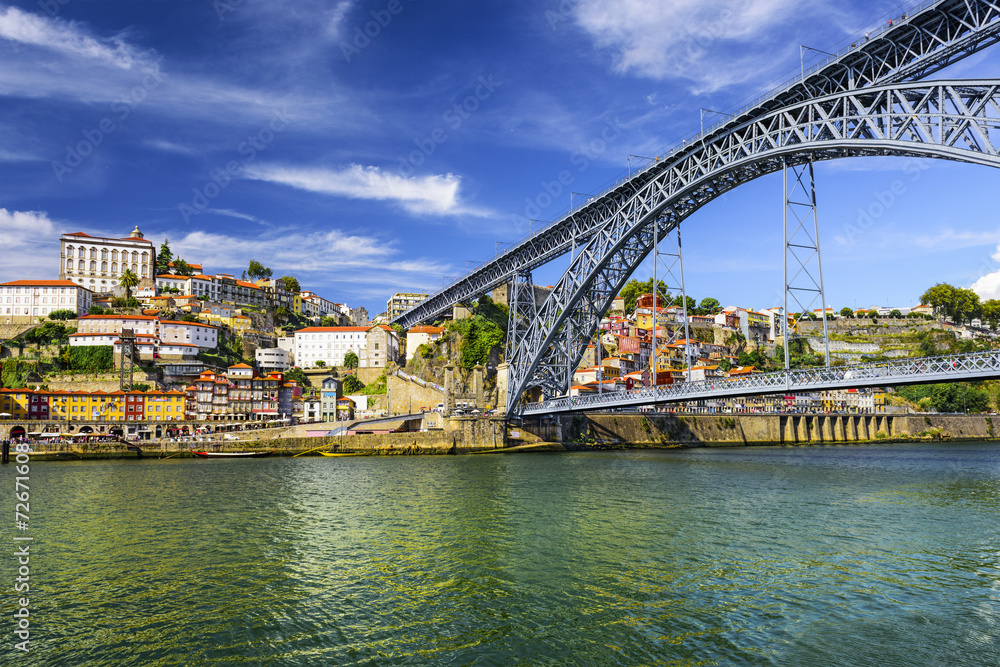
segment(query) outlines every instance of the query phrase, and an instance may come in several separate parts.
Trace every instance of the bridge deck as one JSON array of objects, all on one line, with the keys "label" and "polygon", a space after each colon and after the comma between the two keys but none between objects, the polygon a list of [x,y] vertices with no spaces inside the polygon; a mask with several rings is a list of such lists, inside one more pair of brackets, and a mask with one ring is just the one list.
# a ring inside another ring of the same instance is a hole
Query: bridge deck
[{"label": "bridge deck", "polygon": [[522,415],[537,415],[640,406],[696,400],[779,393],[806,392],[826,390],[964,381],[1000,378],[1000,350],[975,353],[906,359],[895,361],[826,368],[817,368],[754,374],[744,378],[719,378],[654,387],[645,387],[627,392],[615,392],[568,398],[557,398],[524,405],[518,412]]}]

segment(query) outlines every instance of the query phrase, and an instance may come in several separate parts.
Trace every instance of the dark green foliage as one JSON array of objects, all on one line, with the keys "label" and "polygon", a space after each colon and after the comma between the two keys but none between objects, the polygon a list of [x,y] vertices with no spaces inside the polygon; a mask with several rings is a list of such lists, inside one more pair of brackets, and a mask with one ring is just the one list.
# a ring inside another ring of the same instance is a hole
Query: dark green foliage
[{"label": "dark green foliage", "polygon": [[68,336],[77,330],[74,328],[70,328],[56,322],[46,322],[46,323],[25,333],[22,337],[25,342],[34,344],[43,345],[68,342]]},{"label": "dark green foliage", "polygon": [[347,375],[344,380],[343,385],[343,389],[344,393],[356,394],[364,390],[366,386],[354,375]]},{"label": "dark green foliage", "polygon": [[29,375],[38,365],[34,362],[30,362],[26,360],[11,358],[3,360],[1,378],[3,387],[12,388],[22,388],[26,386],[27,379]]},{"label": "dark green foliage", "polygon": [[284,373],[284,379],[287,381],[297,382],[301,387],[311,386],[308,378],[302,369],[297,366]]},{"label": "dark green foliage", "polygon": [[846,318],[851,318],[854,316],[854,312],[850,307],[845,307],[840,310],[840,316]]},{"label": "dark green foliage", "polygon": [[754,366],[760,370],[766,369],[770,364],[768,359],[758,349],[751,352],[744,352],[739,355],[738,365],[743,366]]},{"label": "dark green foliage", "polygon": [[88,310],[88,315],[97,315],[112,314],[113,312],[112,310],[103,308],[103,307],[96,305],[92,305]]},{"label": "dark green foliage", "polygon": [[262,265],[261,263],[255,260],[250,260],[246,275],[253,281],[264,279],[268,280],[272,277],[273,273],[271,269]]},{"label": "dark green foliage", "polygon": [[156,274],[158,275],[171,273],[169,264],[172,263],[173,255],[169,247],[169,240],[165,239],[161,246],[156,258]]},{"label": "dark green foliage", "polygon": [[181,317],[181,321],[186,322],[199,322],[198,317],[190,313],[187,313]]},{"label": "dark green foliage", "polygon": [[70,371],[93,373],[111,371],[114,366],[113,346],[105,345],[103,346],[87,346],[69,347],[64,349],[61,358]]},{"label": "dark green foliage", "polygon": [[284,276],[278,280],[284,281],[285,290],[294,294],[298,294],[301,290],[301,288],[297,279],[291,276]]},{"label": "dark green foliage", "polygon": [[190,276],[194,274],[194,269],[184,260],[179,258],[173,262],[173,268],[172,273],[176,275],[185,276]]},{"label": "dark green foliage", "polygon": [[[628,314],[635,310],[637,299],[644,294],[652,294],[653,288],[653,279],[651,278],[646,281],[641,281],[634,279],[630,280],[620,292],[619,296],[625,299],[624,313]],[[665,302],[670,299],[670,295],[663,281],[658,281],[658,294]]]},{"label": "dark green foliage", "polygon": [[348,351],[344,357],[344,365],[348,368],[354,369],[358,368],[359,364],[359,359],[357,355],[354,351]]},{"label": "dark green foliage", "polygon": [[920,404],[938,412],[961,412],[978,413],[987,410],[989,405],[989,393],[983,388],[965,383],[944,383],[942,384],[919,385],[902,387],[897,390],[898,394],[909,401]]},{"label": "dark green foliage", "polygon": [[145,392],[150,390],[151,385],[144,383],[134,383],[132,386],[133,390],[141,391]]},{"label": "dark green foliage", "polygon": [[77,318],[77,314],[75,311],[67,309],[62,309],[51,312],[48,317],[51,320],[68,320]]}]

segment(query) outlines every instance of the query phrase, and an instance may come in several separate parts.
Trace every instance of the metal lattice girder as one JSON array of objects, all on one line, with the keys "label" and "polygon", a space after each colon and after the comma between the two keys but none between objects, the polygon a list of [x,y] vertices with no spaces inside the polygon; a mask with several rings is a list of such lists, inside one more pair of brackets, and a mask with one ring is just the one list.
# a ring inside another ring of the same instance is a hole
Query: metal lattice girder
[{"label": "metal lattice girder", "polygon": [[[676,243],[669,234],[663,238],[658,237],[656,228],[654,226],[653,273],[654,296],[657,294],[658,285],[662,281],[667,292],[679,294],[682,302],[683,328],[677,326],[676,320],[671,324],[664,345],[670,345],[681,339],[689,340],[689,324],[687,306],[687,296],[685,282],[680,227],[676,228]],[[654,298],[653,329],[652,339],[653,347],[652,364],[653,384],[657,383],[658,362],[660,345],[658,336],[661,320],[656,308],[670,304],[659,303]],[[685,364],[690,362],[687,342],[684,348]],[[662,265],[663,273],[659,272]]]},{"label": "metal lattice girder", "polygon": [[555,366],[564,367],[572,361],[552,359],[552,355],[569,354],[578,361],[583,350],[565,350],[554,340],[558,331],[570,317],[577,335],[589,336],[594,331],[598,317],[610,307],[611,300],[651,249],[654,226],[663,235],[705,204],[738,185],[791,165],[851,156],[888,156],[933,157],[1000,167],[1000,80],[978,81],[953,81],[878,87],[831,96],[781,110],[735,128],[699,150],[677,159],[614,212],[572,263],[544,303],[511,363],[508,411],[517,410],[515,398],[530,386],[548,387],[554,383],[545,369]]},{"label": "metal lattice girder", "polygon": [[618,210],[639,190],[703,147],[701,143],[712,145],[734,128],[775,111],[818,97],[881,84],[918,80],[1000,40],[1000,3],[972,0],[938,0],[923,3],[909,12],[906,20],[874,33],[870,40],[840,51],[835,57],[731,115],[697,142],[693,142],[652,163],[578,209],[437,292],[393,320],[406,328],[434,318],[450,309],[454,303],[474,298],[512,280],[517,273],[543,265],[569,252],[574,240],[582,244],[602,226],[610,212]]},{"label": "metal lattice girder", "polygon": [[521,272],[509,283],[508,297],[509,319],[507,339],[506,359],[512,358],[523,337],[536,313],[536,308],[532,276],[530,272]]},{"label": "metal lattice girder", "polygon": [[818,301],[821,307],[826,366],[830,365],[829,337],[820,248],[818,220],[813,163],[810,161],[803,165],[786,166],[784,170],[785,205],[784,210],[784,298],[782,312],[782,329],[785,369],[789,369],[790,349],[789,326],[789,299],[794,300],[799,317],[792,324],[793,329],[801,319],[811,312],[814,304]]},{"label": "metal lattice girder", "polygon": [[993,350],[984,352],[934,357],[913,358],[830,368],[819,368],[756,374],[739,378],[719,378],[655,387],[646,387],[627,392],[609,392],[604,394],[546,400],[522,406],[521,415],[544,414],[609,409],[698,400],[790,392],[812,392],[825,390],[981,380],[1000,377],[1000,351]]}]

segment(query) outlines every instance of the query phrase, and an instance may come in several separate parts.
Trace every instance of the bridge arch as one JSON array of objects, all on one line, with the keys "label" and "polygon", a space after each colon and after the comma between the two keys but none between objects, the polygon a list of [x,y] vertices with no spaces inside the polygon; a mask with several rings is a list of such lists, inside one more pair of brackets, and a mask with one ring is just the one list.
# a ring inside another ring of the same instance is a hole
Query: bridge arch
[{"label": "bridge arch", "polygon": [[523,391],[538,386],[546,398],[565,392],[566,367],[575,368],[600,318],[630,276],[652,250],[654,233],[666,234],[706,204],[739,185],[784,168],[809,162],[857,156],[931,157],[1000,168],[1000,80],[934,82],[875,87],[828,96],[781,109],[742,124],[699,138],[702,147],[640,173],[593,209],[606,217],[531,320],[510,328],[519,333],[510,362],[507,399],[507,413],[516,412]]}]

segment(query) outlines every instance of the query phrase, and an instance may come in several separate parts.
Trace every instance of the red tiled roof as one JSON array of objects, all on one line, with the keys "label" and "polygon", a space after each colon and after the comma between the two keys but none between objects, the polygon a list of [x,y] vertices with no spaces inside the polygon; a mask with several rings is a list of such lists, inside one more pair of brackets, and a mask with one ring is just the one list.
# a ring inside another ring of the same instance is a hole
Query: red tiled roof
[{"label": "red tiled roof", "polygon": [[106,320],[110,319],[133,320],[156,320],[157,318],[153,316],[139,315],[117,315],[114,314],[110,315],[84,315],[77,319],[82,320]]},{"label": "red tiled roof", "polygon": [[234,368],[245,369],[252,369],[252,366],[248,365],[244,363],[238,363],[240,364],[233,365],[228,368],[232,369]]},{"label": "red tiled roof", "polygon": [[180,321],[164,320],[160,320],[160,324],[186,325],[191,325],[204,327],[209,328],[217,329],[218,327],[214,325],[204,324],[200,322],[190,322]]}]

